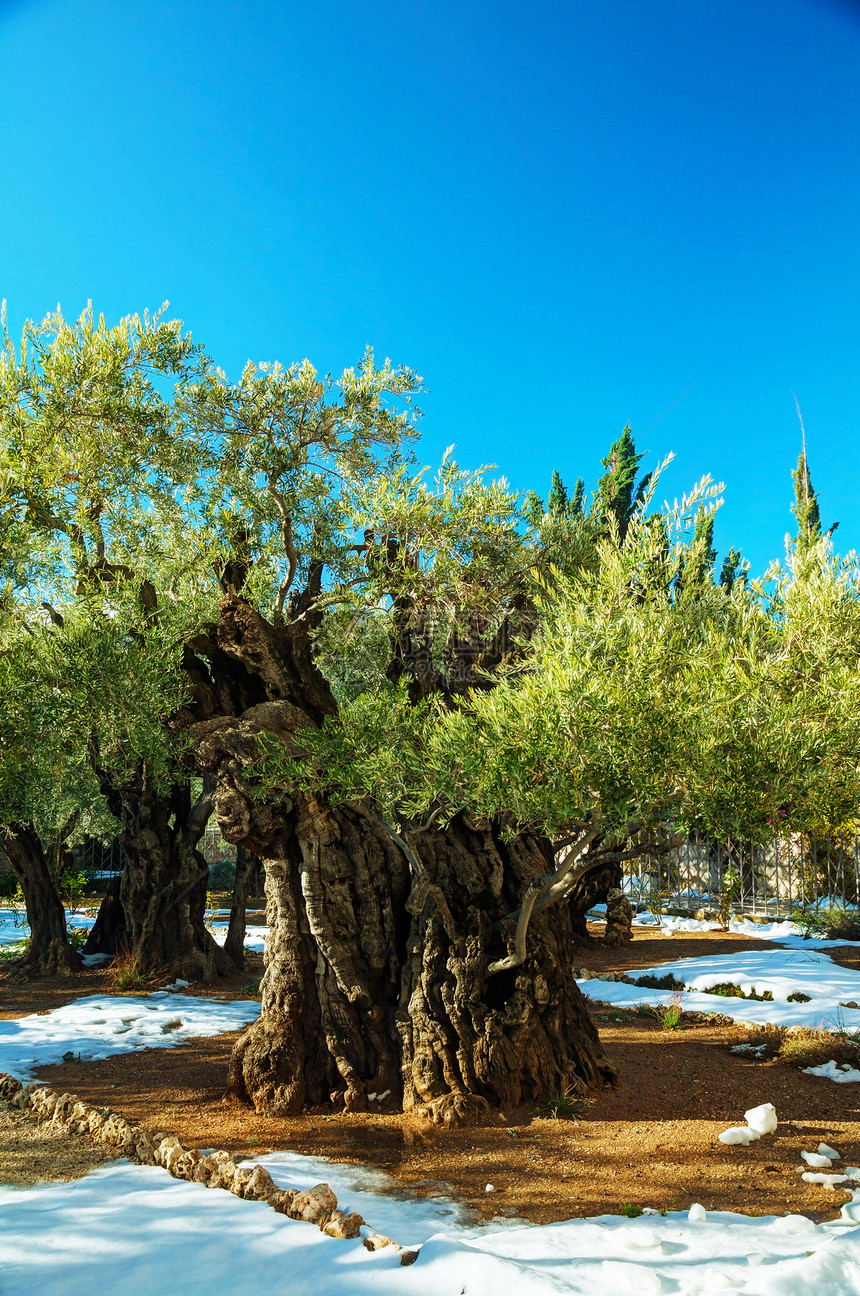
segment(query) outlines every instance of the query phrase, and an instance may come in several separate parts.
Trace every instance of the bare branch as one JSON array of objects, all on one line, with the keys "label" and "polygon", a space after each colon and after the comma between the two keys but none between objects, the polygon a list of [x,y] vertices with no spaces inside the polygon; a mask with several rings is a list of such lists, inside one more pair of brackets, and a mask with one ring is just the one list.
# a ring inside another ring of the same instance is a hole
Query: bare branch
[{"label": "bare branch", "polygon": [[201,794],[191,808],[184,826],[184,834],[195,843],[202,835],[214,809],[216,782],[214,774],[208,772],[203,774],[203,785]]},{"label": "bare branch", "polygon": [[292,516],[283,496],[276,486],[276,477],[273,473],[267,480],[267,490],[274,500],[282,520],[283,547],[288,560],[288,572],[279,589],[275,611],[275,623],[279,625],[283,623],[283,608],[296,573],[298,555],[293,542],[293,525]]},{"label": "bare branch", "polygon": [[554,872],[538,879],[530,885],[526,892],[517,915],[517,924],[514,943],[514,953],[489,965],[487,969],[487,976],[516,967],[524,962],[527,952],[526,941],[528,928],[533,912],[539,912],[560,897],[577,878],[594,866],[590,863],[577,870],[574,879],[570,876],[576,863],[600,831],[596,825],[588,831],[581,834],[574,847]]},{"label": "bare branch", "polygon": [[45,609],[48,613],[51,621],[54,625],[61,629],[63,628],[65,623],[62,615],[48,602],[43,600],[40,606]]}]

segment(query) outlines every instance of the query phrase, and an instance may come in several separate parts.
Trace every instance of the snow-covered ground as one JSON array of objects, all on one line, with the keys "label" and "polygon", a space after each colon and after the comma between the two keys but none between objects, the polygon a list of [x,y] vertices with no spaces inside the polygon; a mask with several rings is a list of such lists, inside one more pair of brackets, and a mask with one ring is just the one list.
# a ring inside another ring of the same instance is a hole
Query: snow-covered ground
[{"label": "snow-covered ground", "polygon": [[537,1227],[498,1221],[482,1226],[470,1225],[449,1201],[405,1201],[385,1193],[379,1174],[303,1158],[304,1166],[271,1157],[261,1159],[280,1180],[298,1187],[324,1179],[334,1187],[344,1207],[360,1208],[374,1227],[405,1245],[424,1244],[415,1265],[401,1268],[396,1250],[368,1252],[359,1241],[330,1240],[314,1227],[282,1217],[262,1203],[241,1200],[226,1192],[171,1179],[165,1170],[114,1163],[74,1183],[46,1184],[24,1191],[0,1188],[0,1289],[4,1296],[90,1296],[94,1290],[130,1296],[206,1296],[235,1285],[302,1296],[499,1296],[549,1296],[572,1292],[587,1296],[649,1296],[728,1292],[756,1296],[855,1296],[860,1290],[860,1201],[843,1209],[843,1220],[817,1226],[803,1216],[753,1218],[727,1213],[680,1212],[629,1219],[613,1215]]},{"label": "snow-covered ground", "polygon": [[[423,1246],[416,1264],[403,1268],[396,1251],[367,1252],[360,1243],[331,1240],[312,1227],[280,1216],[265,1205],[169,1178],[162,1169],[113,1163],[74,1183],[44,1184],[24,1191],[0,1187],[0,1293],[4,1296],[90,1296],[95,1288],[130,1296],[208,1296],[233,1274],[257,1288],[287,1289],[298,1296],[397,1296],[497,1296],[511,1289],[521,1296],[580,1293],[584,1296],[692,1296],[723,1291],[759,1296],[805,1296],[810,1290],[831,1296],[860,1296],[860,1192],[842,1209],[842,1220],[817,1226],[803,1216],[753,1218],[727,1213],[650,1213],[636,1220],[614,1215],[538,1227],[502,1218],[478,1224],[446,1197],[414,1199],[379,1172],[282,1151],[258,1158],[279,1185],[303,1188],[324,1180],[332,1186],[343,1208],[359,1210],[372,1227],[406,1246]],[[671,974],[693,988],[682,997],[686,1010],[717,1011],[745,1022],[860,1027],[860,1011],[838,1005],[860,999],[860,973],[837,966],[821,949],[825,942],[803,942],[791,924],[743,925],[739,931],[781,944],[727,956],[691,958],[637,970],[635,976]],[[169,1047],[190,1038],[239,1028],[259,1013],[257,1001],[226,1003],[160,990],[145,998],[92,996],[54,1011],[0,1024],[0,1069],[26,1079],[38,1064],[59,1061],[68,1052],[92,1059],[141,1048]],[[622,1006],[665,1003],[670,994],[615,982],[581,980],[585,994]],[[707,995],[706,990],[720,981],[774,995],[772,1003]],[[247,944],[261,947],[266,928],[249,928]],[[788,1002],[798,992],[809,996],[808,1002]],[[216,939],[227,929],[218,916]]]},{"label": "snow-covered ground", "polygon": [[[771,941],[787,946],[824,948],[846,945],[860,946],[860,942],[841,939],[832,939],[816,936],[804,936],[799,926],[790,919],[775,919],[765,922],[755,922],[743,917],[733,917],[725,930],[716,920],[666,915],[661,915],[660,922],[652,913],[643,911],[635,915],[632,925],[650,928],[653,934],[671,937],[678,934],[698,932],[719,932],[723,930],[750,938]],[[589,917],[602,918],[606,905],[597,905],[589,913]]]},{"label": "snow-covered ground", "polygon": [[[828,1029],[860,1029],[860,1009],[844,1007],[847,1002],[860,1002],[860,972],[835,964],[829,955],[807,945],[801,949],[767,946],[756,950],[672,961],[631,971],[632,978],[672,976],[690,989],[684,992],[681,1006],[687,1011],[718,1012],[747,1024],[814,1027]],[[586,979],[577,981],[584,994],[620,1007],[666,1004],[669,992],[620,983]],[[722,983],[737,985],[746,995],[754,988],[759,996],[768,990],[773,996],[773,1002],[734,998],[706,993],[709,988]],[[790,996],[799,993],[809,997],[805,1002],[789,1002]]]},{"label": "snow-covered ground", "polygon": [[94,1060],[141,1049],[173,1047],[195,1037],[206,1037],[240,1029],[259,1015],[260,1005],[256,1000],[226,1002],[160,991],[145,997],[88,996],[44,1014],[33,1014],[17,1019],[0,1021],[0,1072],[9,1072],[23,1081],[31,1079],[33,1067],[58,1063],[68,1051],[84,1060]]},{"label": "snow-covered ground", "polygon": [[[244,941],[244,947],[252,951],[262,953],[264,948],[264,942],[269,929],[265,924],[254,924],[249,921],[246,926]],[[227,935],[229,923],[229,914],[221,910],[208,925],[215,940],[219,945],[223,946]]]},{"label": "snow-covered ground", "polygon": [[[0,910],[0,946],[19,945],[30,936],[25,911],[3,906]],[[66,910],[67,929],[76,928],[91,929],[95,920],[96,912],[70,911]]]},{"label": "snow-covered ground", "polygon": [[[24,911],[0,907],[0,946],[20,945],[30,934]],[[254,917],[265,919],[265,913],[249,913],[249,923],[246,929],[244,944],[247,949],[262,953],[265,937],[269,929],[265,924],[253,923]],[[212,917],[209,926],[217,943],[223,946],[226,939],[229,922],[229,911],[218,910]],[[90,930],[95,922],[96,911],[66,911],[67,928],[74,928]]]}]

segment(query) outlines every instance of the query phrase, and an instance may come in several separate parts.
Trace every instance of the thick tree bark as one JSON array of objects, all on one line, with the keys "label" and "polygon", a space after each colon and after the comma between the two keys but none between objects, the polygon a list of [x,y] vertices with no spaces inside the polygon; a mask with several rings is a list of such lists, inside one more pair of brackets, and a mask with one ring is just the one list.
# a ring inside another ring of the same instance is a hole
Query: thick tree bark
[{"label": "thick tree bark", "polygon": [[505,952],[515,924],[502,922],[526,887],[550,868],[546,843],[532,837],[503,842],[500,831],[459,818],[445,831],[416,832],[409,840],[422,865],[417,879],[395,839],[371,813],[355,807],[332,807],[312,798],[299,798],[278,841],[277,857],[266,859],[269,936],[261,1018],[238,1043],[228,1075],[230,1092],[268,1114],[283,1114],[326,1101],[350,1110],[416,1109],[438,1122],[484,1115],[490,1104],[504,1107],[544,1098],[571,1085],[584,1089],[611,1074],[574,978],[569,919],[563,910],[550,910],[534,920],[529,932],[529,957],[521,967],[488,979],[488,963]]},{"label": "thick tree bark", "polygon": [[3,846],[25,899],[30,935],[27,954],[10,964],[10,974],[17,978],[55,975],[62,972],[79,971],[83,965],[80,954],[70,944],[67,933],[64,909],[55,876],[38,835],[32,825],[17,824],[3,834]]},{"label": "thick tree bark", "polygon": [[246,930],[246,909],[252,886],[256,885],[260,869],[259,860],[240,842],[236,848],[236,870],[227,935],[223,948],[238,969],[243,969],[245,964],[244,941]]},{"label": "thick tree bark", "polygon": [[509,918],[532,883],[554,869],[552,849],[548,841],[527,834],[507,840],[500,824],[476,823],[461,815],[448,826],[397,835],[367,805],[334,806],[309,795],[261,803],[244,772],[259,759],[259,735],[275,736],[291,747],[297,731],[336,713],[333,697],[313,663],[307,619],[297,615],[284,626],[272,626],[235,594],[223,599],[221,621],[193,644],[196,660],[185,663],[194,682],[195,703],[182,718],[198,768],[217,776],[216,811],[224,838],[245,845],[265,862],[268,925],[261,1017],[238,1042],[229,1068],[229,1092],[265,1114],[284,1114],[325,1102],[353,1110],[415,1109],[436,1121],[454,1121],[551,1095],[570,1086],[584,1088],[612,1075],[574,977],[570,908],[557,904],[534,917],[528,931],[528,957],[519,967],[488,977],[489,965],[512,951],[516,923]]},{"label": "thick tree bark", "polygon": [[212,980],[235,972],[233,961],[215,941],[205,925],[208,865],[197,847],[211,812],[211,802],[192,805],[188,784],[175,784],[166,795],[153,789],[142,768],[133,780],[117,790],[104,777],[101,782],[112,810],[119,820],[125,861],[119,888],[119,909],[108,891],[100,909],[99,922],[103,919],[101,941],[104,950],[129,950],[144,966],[167,968],[188,980]]},{"label": "thick tree bark", "polygon": [[89,933],[82,952],[87,955],[98,954],[113,956],[120,950],[126,948],[128,943],[126,931],[125,916],[120,897],[121,876],[109,878],[95,922]]},{"label": "thick tree bark", "polygon": [[621,887],[623,880],[623,869],[620,862],[608,862],[599,865],[577,881],[568,896],[566,903],[569,911],[573,938],[577,943],[587,943],[590,939],[587,928],[586,913],[596,904],[605,903],[610,890]]}]

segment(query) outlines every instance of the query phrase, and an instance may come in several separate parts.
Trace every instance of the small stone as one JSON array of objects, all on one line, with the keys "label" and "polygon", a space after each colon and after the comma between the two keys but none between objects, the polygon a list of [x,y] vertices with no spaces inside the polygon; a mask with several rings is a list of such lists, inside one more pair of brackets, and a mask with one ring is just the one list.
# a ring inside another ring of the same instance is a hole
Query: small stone
[{"label": "small stone", "polygon": [[242,1196],[247,1200],[255,1200],[268,1201],[277,1190],[269,1172],[263,1166],[256,1165],[251,1168],[250,1176],[246,1181]]},{"label": "small stone", "polygon": [[192,1181],[195,1168],[202,1158],[200,1152],[192,1149],[193,1150],[186,1150],[179,1158],[172,1173],[178,1178],[188,1181]]},{"label": "small stone", "polygon": [[230,1190],[237,1168],[231,1156],[222,1150],[213,1154],[213,1159],[215,1163],[214,1170],[208,1182],[208,1187]]},{"label": "small stone", "polygon": [[407,1266],[415,1263],[420,1253],[420,1249],[410,1249],[402,1252],[400,1259],[400,1266]]},{"label": "small stone", "polygon": [[155,1159],[155,1163],[162,1166],[166,1166],[166,1160],[171,1148],[179,1145],[179,1139],[172,1135],[167,1135],[161,1139],[156,1148]]},{"label": "small stone", "polygon": [[32,1083],[24,1086],[14,1094],[9,1103],[14,1107],[23,1110],[30,1106],[32,1094],[36,1088]]},{"label": "small stone", "polygon": [[395,1247],[398,1251],[402,1249],[387,1236],[377,1233],[368,1236],[363,1239],[363,1246],[370,1251],[376,1251],[384,1249],[387,1247]]},{"label": "small stone", "polygon": [[361,1227],[366,1224],[363,1218],[358,1212],[343,1213],[335,1210],[330,1221],[323,1227],[323,1231],[330,1236],[343,1239],[353,1239],[359,1237]]},{"label": "small stone", "polygon": [[152,1139],[147,1132],[141,1129],[138,1132],[135,1139],[135,1154],[138,1160],[145,1165],[151,1165],[155,1164],[155,1147]]},{"label": "small stone", "polygon": [[162,1159],[162,1166],[174,1177],[180,1177],[176,1172],[179,1161],[184,1154],[184,1150],[181,1145],[177,1143],[169,1148],[169,1149]]},{"label": "small stone", "polygon": [[15,1094],[23,1088],[22,1083],[15,1077],[8,1073],[2,1073],[0,1076],[0,1098],[6,1101],[10,1101]]},{"label": "small stone", "polygon": [[77,1097],[66,1093],[59,1096],[53,1110],[51,1122],[52,1126],[60,1126],[65,1124],[72,1106],[77,1101]]},{"label": "small stone", "polygon": [[250,1179],[253,1172],[252,1167],[238,1167],[230,1187],[231,1192],[238,1196],[243,1196],[245,1187]]},{"label": "small stone", "polygon": [[277,1191],[270,1199],[270,1204],[274,1210],[285,1215],[289,1215],[293,1200],[298,1195],[297,1190],[291,1189]]},{"label": "small stone", "polygon": [[202,1157],[195,1167],[192,1176],[192,1180],[209,1187],[209,1182],[215,1171],[215,1163],[211,1154]]},{"label": "small stone", "polygon": [[[210,1188],[221,1187],[228,1187],[236,1171],[236,1167],[228,1153],[224,1151],[218,1151],[201,1157],[195,1168],[193,1174],[193,1181],[201,1183]],[[230,1169],[225,1172],[224,1168],[225,1162],[229,1163]]]},{"label": "small stone", "polygon": [[322,1183],[307,1191],[298,1193],[292,1203],[288,1213],[293,1218],[316,1224],[321,1228],[328,1221],[337,1206],[337,1197],[326,1183]]},{"label": "small stone", "polygon": [[111,1128],[110,1144],[128,1156],[134,1152],[136,1142],[134,1133],[129,1123],[121,1117],[114,1116],[109,1119],[104,1128]]}]

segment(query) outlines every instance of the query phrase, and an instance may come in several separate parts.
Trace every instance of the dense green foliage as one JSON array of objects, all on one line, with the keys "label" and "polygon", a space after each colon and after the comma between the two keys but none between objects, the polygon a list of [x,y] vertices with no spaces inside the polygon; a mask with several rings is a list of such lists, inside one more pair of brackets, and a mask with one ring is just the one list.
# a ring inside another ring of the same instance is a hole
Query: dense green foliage
[{"label": "dense green foliage", "polygon": [[[51,841],[74,823],[95,834],[111,831],[94,772],[122,787],[142,767],[156,784],[189,777],[172,720],[186,697],[182,649],[216,615],[223,592],[241,595],[277,625],[290,615],[290,598],[314,583],[316,659],[341,709],[294,759],[270,737],[258,775],[263,789],[316,788],[343,800],[370,798],[390,823],[448,817],[463,808],[558,837],[598,819],[610,834],[639,814],[645,832],[695,822],[712,834],[760,838],[778,806],[794,827],[840,823],[856,812],[860,747],[858,591],[852,561],[834,558],[822,530],[804,453],[794,478],[799,536],[786,565],[751,583],[739,553],[732,548],[716,581],[713,529],[716,492],[704,484],[674,509],[656,510],[652,473],[637,481],[642,456],[628,426],[610,449],[590,500],[580,477],[570,496],[556,471],[546,504],[445,458],[434,479],[411,464],[420,380],[409,369],[376,365],[370,353],[335,381],[310,366],[248,365],[237,382],[230,382],[175,320],[131,317],[112,329],[89,312],[70,325],[58,314],[27,328],[18,348],[5,332],[0,367],[0,488],[2,601],[0,823],[31,822]],[[426,688],[410,684],[403,644],[426,655]]]}]

